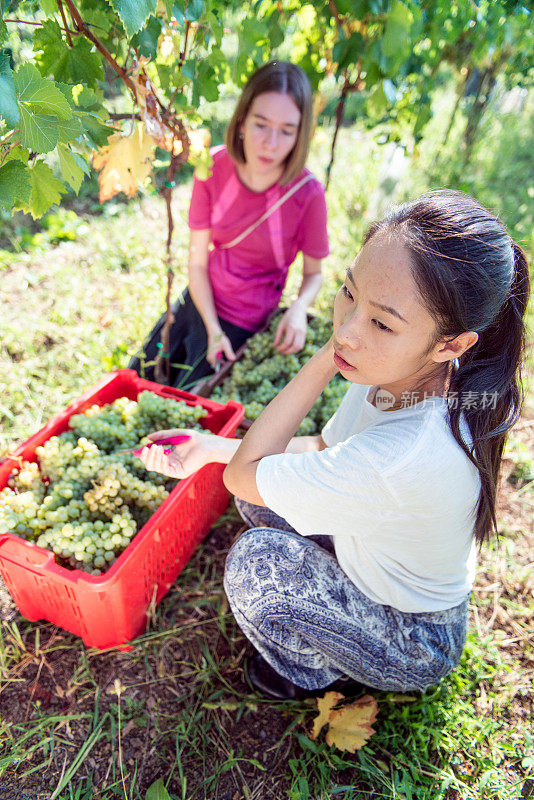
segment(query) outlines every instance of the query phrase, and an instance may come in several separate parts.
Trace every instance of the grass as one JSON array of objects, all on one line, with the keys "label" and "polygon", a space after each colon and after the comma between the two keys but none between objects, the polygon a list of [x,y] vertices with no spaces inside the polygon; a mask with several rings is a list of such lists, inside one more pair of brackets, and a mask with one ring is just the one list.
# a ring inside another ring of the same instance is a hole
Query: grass
[{"label": "grass", "polygon": [[[229,611],[222,587],[224,556],[242,525],[233,508],[215,525],[130,651],[86,649],[79,639],[44,622],[31,623],[19,617],[6,598],[0,638],[0,797],[4,800],[113,800],[166,800],[164,789],[173,800],[368,800],[513,800],[527,795],[534,770],[532,728],[533,650],[531,634],[534,606],[532,599],[532,398],[507,447],[499,509],[501,539],[483,550],[470,610],[470,635],[460,665],[450,677],[421,697],[371,691],[380,706],[375,735],[353,756],[308,738],[316,702],[282,703],[268,701],[251,692],[243,679],[243,666],[249,647]],[[164,296],[164,210],[158,198],[147,196],[128,204],[109,202],[97,216],[58,212],[22,252],[0,251],[0,274],[4,295],[0,365],[0,455],[32,433],[111,368],[123,367],[161,310]],[[357,127],[342,130],[328,198],[332,253],[326,261],[326,282],[317,306],[328,309],[339,276],[353,257],[371,213],[386,203],[437,184],[446,184],[456,168],[459,126],[437,160],[431,144],[441,141],[447,118],[445,96],[442,111],[432,122],[428,138],[408,161],[402,178],[385,180],[382,146]],[[466,189],[496,208],[532,254],[532,204],[523,184],[533,143],[532,108],[528,105],[520,118],[496,119],[484,134],[472,167],[462,177]],[[174,254],[177,290],[185,285],[188,185],[176,189]],[[323,175],[331,132],[319,129],[310,162],[316,174]],[[518,154],[504,171],[499,146]],[[298,270],[293,271],[287,293],[296,290]],[[18,223],[0,229],[7,242]],[[346,178],[347,164],[355,165],[349,182]]]}]

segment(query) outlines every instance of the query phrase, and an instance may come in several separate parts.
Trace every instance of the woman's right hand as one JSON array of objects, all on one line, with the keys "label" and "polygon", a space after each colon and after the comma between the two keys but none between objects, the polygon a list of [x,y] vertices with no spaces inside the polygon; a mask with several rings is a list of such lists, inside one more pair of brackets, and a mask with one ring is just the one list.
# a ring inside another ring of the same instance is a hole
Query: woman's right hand
[{"label": "woman's right hand", "polygon": [[218,355],[223,357],[230,361],[236,361],[236,356],[229,338],[223,333],[221,332],[217,334],[208,333],[208,342],[206,358],[210,365],[215,369],[217,365]]},{"label": "woman's right hand", "polygon": [[144,447],[138,456],[148,470],[155,471],[172,478],[185,479],[212,461],[214,440],[220,437],[190,429],[174,429],[154,432],[147,437],[156,443],[159,439],[163,439],[173,436],[186,435],[190,438],[180,445],[174,445],[170,453],[165,455],[165,450],[169,449],[169,445],[162,446],[154,445],[150,447]]}]

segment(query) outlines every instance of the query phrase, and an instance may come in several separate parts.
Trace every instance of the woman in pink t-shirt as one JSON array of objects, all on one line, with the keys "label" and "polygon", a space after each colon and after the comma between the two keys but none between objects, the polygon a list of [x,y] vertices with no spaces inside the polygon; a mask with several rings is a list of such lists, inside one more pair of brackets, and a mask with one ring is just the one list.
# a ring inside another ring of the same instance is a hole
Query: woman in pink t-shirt
[{"label": "woman in pink t-shirt", "polygon": [[[308,151],[312,120],[312,95],[310,85],[303,71],[292,63],[273,61],[264,65],[252,75],[244,89],[227,130],[226,145],[212,148],[213,164],[210,177],[205,181],[195,177],[189,213],[190,241],[189,264],[189,286],[173,307],[175,319],[171,332],[171,361],[187,367],[171,369],[171,384],[188,387],[212,372],[219,358],[234,360],[236,351],[251,335],[262,327],[279,302],[290,266],[300,251],[303,255],[303,276],[297,298],[283,314],[273,342],[283,355],[302,350],[306,336],[307,311],[321,287],[321,261],[328,253],[324,188],[304,166]],[[144,361],[152,362],[156,354],[163,317],[144,346]],[[151,379],[153,372],[135,357],[129,365]]]}]

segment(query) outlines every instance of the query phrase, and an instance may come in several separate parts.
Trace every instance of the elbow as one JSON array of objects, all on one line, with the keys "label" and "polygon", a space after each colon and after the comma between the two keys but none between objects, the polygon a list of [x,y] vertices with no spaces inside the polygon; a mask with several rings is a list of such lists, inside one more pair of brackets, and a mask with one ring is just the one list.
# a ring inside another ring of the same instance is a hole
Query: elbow
[{"label": "elbow", "polygon": [[234,495],[238,494],[236,486],[234,471],[231,463],[226,466],[226,467],[223,473],[223,481],[225,486],[230,493]]},{"label": "elbow", "polygon": [[224,485],[231,494],[247,502],[257,505],[265,505],[258,491],[256,484],[256,465],[247,466],[242,464],[230,462],[230,464],[224,469],[223,478]]}]

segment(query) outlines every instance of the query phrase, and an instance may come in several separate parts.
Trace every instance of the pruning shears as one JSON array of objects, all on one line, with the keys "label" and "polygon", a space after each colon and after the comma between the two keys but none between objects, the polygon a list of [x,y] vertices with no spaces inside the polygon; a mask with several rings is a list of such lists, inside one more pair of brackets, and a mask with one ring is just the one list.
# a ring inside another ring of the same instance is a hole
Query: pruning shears
[{"label": "pruning shears", "polygon": [[218,374],[222,366],[223,354],[222,350],[216,353],[216,363],[214,369],[215,374]]},{"label": "pruning shears", "polygon": [[[121,450],[115,452],[114,455],[129,453],[133,453],[137,458],[141,453],[144,447],[150,447],[154,445],[178,445],[188,441],[191,437],[188,435],[179,435],[165,438],[150,442],[145,445],[138,445],[134,447]],[[165,456],[172,452],[172,446],[164,449]]]}]

